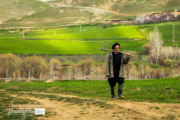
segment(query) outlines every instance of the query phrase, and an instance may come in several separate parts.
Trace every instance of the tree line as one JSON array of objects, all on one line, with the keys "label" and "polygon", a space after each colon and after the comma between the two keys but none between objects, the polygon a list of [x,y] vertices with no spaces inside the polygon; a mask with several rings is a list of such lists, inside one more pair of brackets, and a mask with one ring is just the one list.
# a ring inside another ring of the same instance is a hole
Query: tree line
[{"label": "tree line", "polygon": [[[8,78],[21,79],[88,79],[92,80],[103,79],[107,79],[105,76],[105,62],[101,65],[97,65],[93,59],[87,58],[78,62],[77,64],[73,64],[65,66],[62,66],[60,61],[56,58],[52,58],[47,61],[41,56],[29,56],[24,58],[20,58],[20,57],[11,53],[7,53],[9,54],[1,54],[0,57],[0,78],[5,78],[10,79]],[[125,78],[128,79],[151,79],[169,77],[175,76],[179,74],[180,72],[180,60],[174,61],[170,59],[165,59],[164,64],[166,65],[158,67],[151,66],[155,64],[148,65],[144,64],[149,62],[145,61],[143,57],[140,59],[137,54],[137,53],[133,51],[129,51],[130,53],[135,55],[135,57],[131,58],[129,63],[125,66]],[[137,64],[136,65],[135,61],[141,61],[141,63]],[[160,64],[160,60],[158,60],[158,64]],[[156,63],[156,59],[154,62]]]}]

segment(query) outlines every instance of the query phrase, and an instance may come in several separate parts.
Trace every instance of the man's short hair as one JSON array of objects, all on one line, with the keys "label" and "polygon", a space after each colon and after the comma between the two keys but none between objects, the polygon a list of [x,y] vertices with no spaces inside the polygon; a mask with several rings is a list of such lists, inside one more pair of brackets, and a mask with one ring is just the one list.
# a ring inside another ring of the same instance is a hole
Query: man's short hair
[{"label": "man's short hair", "polygon": [[120,44],[118,43],[114,43],[112,46],[113,51],[116,45],[119,45],[120,48]]}]

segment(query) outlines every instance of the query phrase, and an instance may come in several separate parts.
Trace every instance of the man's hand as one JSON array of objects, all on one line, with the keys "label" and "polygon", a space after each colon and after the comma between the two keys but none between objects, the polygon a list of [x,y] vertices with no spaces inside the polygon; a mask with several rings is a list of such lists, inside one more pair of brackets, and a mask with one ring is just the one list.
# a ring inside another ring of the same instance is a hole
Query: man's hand
[{"label": "man's hand", "polygon": [[109,75],[106,75],[106,77],[109,77]]},{"label": "man's hand", "polygon": [[127,57],[130,57],[130,53],[127,53]]}]

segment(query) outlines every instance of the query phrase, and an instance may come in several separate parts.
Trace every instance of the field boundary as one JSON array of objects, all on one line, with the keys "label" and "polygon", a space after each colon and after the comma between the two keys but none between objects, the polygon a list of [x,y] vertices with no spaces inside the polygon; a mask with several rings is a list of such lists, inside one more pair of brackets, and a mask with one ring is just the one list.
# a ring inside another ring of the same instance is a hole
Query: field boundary
[{"label": "field boundary", "polygon": [[140,40],[142,39],[130,38],[94,38],[80,39],[58,39],[44,38],[18,38],[16,39],[30,40]]}]

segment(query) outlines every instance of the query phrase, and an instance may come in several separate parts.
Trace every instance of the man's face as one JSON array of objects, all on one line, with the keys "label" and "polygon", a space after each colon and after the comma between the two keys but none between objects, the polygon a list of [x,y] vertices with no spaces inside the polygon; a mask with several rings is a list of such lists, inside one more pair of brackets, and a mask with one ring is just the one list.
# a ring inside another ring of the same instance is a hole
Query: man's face
[{"label": "man's face", "polygon": [[119,50],[119,45],[116,45],[114,48],[114,52],[117,53]]}]

